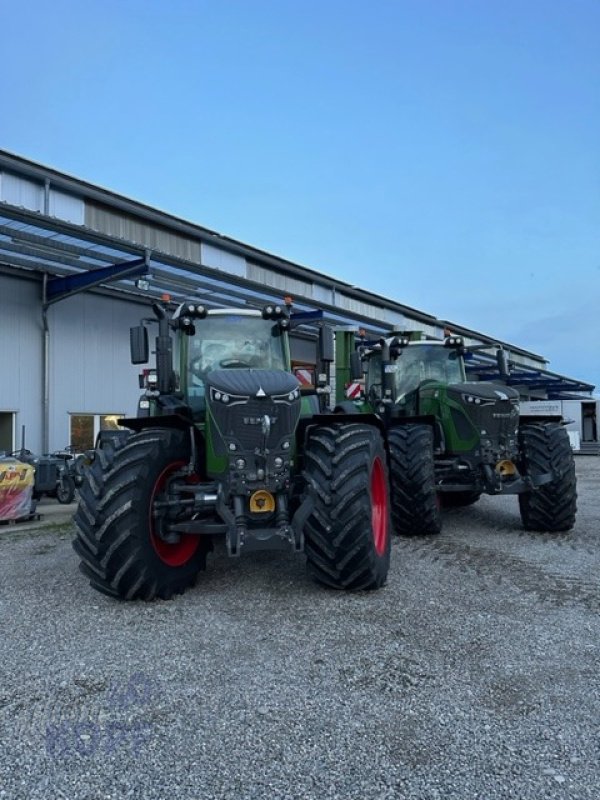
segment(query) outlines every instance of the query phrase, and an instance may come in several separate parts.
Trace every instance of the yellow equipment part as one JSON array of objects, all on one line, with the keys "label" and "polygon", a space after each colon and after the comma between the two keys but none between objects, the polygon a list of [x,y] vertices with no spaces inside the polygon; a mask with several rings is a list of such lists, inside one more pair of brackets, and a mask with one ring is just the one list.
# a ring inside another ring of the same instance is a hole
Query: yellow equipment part
[{"label": "yellow equipment part", "polygon": [[251,513],[265,513],[275,511],[275,500],[272,494],[266,490],[257,490],[250,498],[249,505]]},{"label": "yellow equipment part", "polygon": [[495,469],[497,473],[504,477],[513,476],[517,473],[517,469],[515,465],[512,461],[508,460],[501,460],[496,464]]}]

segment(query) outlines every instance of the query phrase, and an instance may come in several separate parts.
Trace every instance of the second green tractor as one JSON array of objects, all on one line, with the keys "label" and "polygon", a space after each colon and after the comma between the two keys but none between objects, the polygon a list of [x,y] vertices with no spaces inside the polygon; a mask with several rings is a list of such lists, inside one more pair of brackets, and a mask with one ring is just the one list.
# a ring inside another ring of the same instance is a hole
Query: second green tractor
[{"label": "second green tractor", "polygon": [[[560,417],[537,418],[519,415],[519,392],[507,384],[467,380],[465,365],[467,350],[462,337],[449,335],[443,340],[427,340],[418,332],[396,335],[370,342],[343,331],[337,333],[338,389],[338,412],[375,415],[380,419],[388,447],[392,502],[392,520],[397,533],[407,535],[439,533],[442,522],[441,507],[465,506],[476,502],[482,495],[517,494],[522,525],[528,530],[553,532],[569,530],[576,520],[576,483],[574,461],[567,432]],[[340,398],[344,378],[364,379],[363,397],[354,403]],[[497,353],[500,374],[509,375],[503,350]]]}]

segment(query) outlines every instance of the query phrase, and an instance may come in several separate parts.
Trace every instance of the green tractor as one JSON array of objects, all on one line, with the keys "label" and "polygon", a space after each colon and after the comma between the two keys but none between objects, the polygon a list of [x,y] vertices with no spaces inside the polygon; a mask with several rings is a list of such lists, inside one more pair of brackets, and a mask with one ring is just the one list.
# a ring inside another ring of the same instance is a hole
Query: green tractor
[{"label": "green tractor", "polygon": [[[518,391],[501,383],[467,381],[464,358],[467,351],[462,337],[449,335],[442,341],[426,341],[419,332],[393,336],[369,343],[351,333],[338,333],[338,383],[343,387],[344,379],[364,380],[364,394],[358,402],[341,401],[336,409],[346,415],[352,410],[378,414],[387,431],[392,499],[392,519],[396,532],[403,535],[435,534],[441,530],[441,506],[465,506],[476,502],[482,494],[517,494],[522,522],[527,530],[555,532],[568,530],[574,525],[576,512],[576,482],[573,456],[568,436],[560,417],[535,418],[520,416]],[[497,350],[499,373],[508,378],[508,367],[504,351]]]},{"label": "green tractor", "polygon": [[261,310],[209,309],[190,301],[170,311],[167,303],[154,303],[155,318],[131,329],[132,363],[149,363],[148,323],[157,323],[156,368],[144,370],[142,395],[136,417],[120,420],[125,435],[107,438],[98,449],[79,494],[74,547],[81,560],[81,568],[95,590],[122,599],[167,599],[193,585],[217,536],[223,537],[230,557],[260,548],[305,552],[309,571],[323,585],[351,590],[376,589],[385,583],[389,567],[391,525],[386,451],[381,431],[373,417],[356,420],[331,415],[325,407],[329,365],[333,359],[333,334],[321,324],[317,348],[319,381],[316,388],[303,389],[291,370],[289,332],[295,321],[289,306],[267,305]]}]

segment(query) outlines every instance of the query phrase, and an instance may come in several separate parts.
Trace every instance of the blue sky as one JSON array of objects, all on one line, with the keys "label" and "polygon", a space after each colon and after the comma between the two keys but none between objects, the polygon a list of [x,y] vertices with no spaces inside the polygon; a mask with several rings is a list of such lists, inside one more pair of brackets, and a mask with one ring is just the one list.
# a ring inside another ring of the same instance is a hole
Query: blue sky
[{"label": "blue sky", "polygon": [[595,0],[434,0],[338,0],[106,1],[5,3],[2,15],[2,100],[0,108],[0,147],[71,173],[394,299],[546,355],[553,370],[600,384],[600,3]]}]

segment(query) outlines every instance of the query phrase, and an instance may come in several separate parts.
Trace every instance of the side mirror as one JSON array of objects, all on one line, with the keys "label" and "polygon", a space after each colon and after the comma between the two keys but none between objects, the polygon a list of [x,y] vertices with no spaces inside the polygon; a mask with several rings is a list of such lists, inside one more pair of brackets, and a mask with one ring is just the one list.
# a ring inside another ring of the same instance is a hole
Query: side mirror
[{"label": "side mirror", "polygon": [[147,329],[144,325],[140,325],[130,328],[130,351],[132,364],[144,364],[148,362],[149,358],[149,342]]},{"label": "side mirror", "polygon": [[334,338],[332,329],[328,326],[324,326],[319,329],[319,357],[321,361],[330,362],[334,362]]},{"label": "side mirror", "polygon": [[506,352],[502,348],[498,348],[496,352],[496,357],[499,373],[501,378],[505,380],[510,376],[508,361]]},{"label": "side mirror", "polygon": [[364,372],[361,355],[358,351],[355,351],[350,354],[350,380],[361,380],[364,376]]}]

